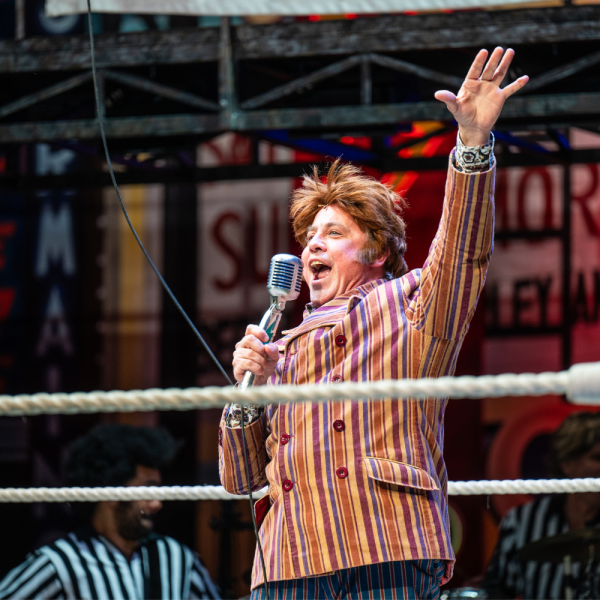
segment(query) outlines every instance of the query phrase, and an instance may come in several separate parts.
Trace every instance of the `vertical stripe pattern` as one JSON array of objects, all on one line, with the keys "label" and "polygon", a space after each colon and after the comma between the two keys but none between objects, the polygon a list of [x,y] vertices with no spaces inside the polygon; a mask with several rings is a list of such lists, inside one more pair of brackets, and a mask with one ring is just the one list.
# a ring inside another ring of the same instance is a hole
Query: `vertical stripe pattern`
[{"label": "vertical stripe pattern", "polygon": [[[220,473],[223,486],[232,493],[244,494],[268,483],[271,507],[260,530],[269,581],[309,577],[337,570],[392,561],[446,560],[445,580],[450,577],[454,558],[450,542],[447,500],[447,475],[443,455],[443,417],[447,401],[438,399],[402,400],[392,398],[378,401],[292,404],[268,407],[259,420],[245,428],[252,481],[246,481],[240,429],[227,428],[221,420]],[[314,310],[309,305],[301,326],[285,332],[278,342],[281,357],[269,385],[316,383],[333,386],[338,382],[447,376],[454,373],[457,356],[481,292],[493,246],[493,204],[494,170],[475,174],[458,173],[450,166],[442,218],[425,264],[394,281],[371,281]],[[262,582],[262,572],[255,557],[252,588]]]},{"label": "vertical stripe pattern", "polygon": [[220,598],[219,592],[205,569],[193,551],[171,538],[153,534],[143,541],[129,562],[108,539],[96,534],[90,528],[77,532],[33,552],[24,563],[12,570],[0,583],[0,599],[8,598],[15,599],[29,598],[42,599],[96,599],[141,600],[159,598],[167,598],[175,600],[199,600]]},{"label": "vertical stripe pattern", "polygon": [[[506,597],[519,597],[535,599],[558,599],[565,598],[563,575],[563,565],[520,560],[517,555],[518,550],[529,543],[560,534],[568,531],[568,524],[564,512],[565,495],[557,495],[538,498],[532,502],[512,509],[506,515],[501,522],[498,542],[484,579],[484,587]],[[572,565],[573,578],[577,589],[575,598],[585,598],[584,586],[586,565],[575,561]],[[593,586],[597,586],[600,573],[600,565],[596,561],[593,566]],[[591,597],[597,597],[598,593],[597,587],[593,587]]]},{"label": "vertical stripe pattern", "polygon": [[[268,583],[270,600],[438,600],[440,593],[440,587],[445,569],[444,560],[420,560],[383,563],[342,570],[326,575],[302,579],[273,582]],[[266,594],[263,586],[254,589],[250,600],[266,600]]]}]

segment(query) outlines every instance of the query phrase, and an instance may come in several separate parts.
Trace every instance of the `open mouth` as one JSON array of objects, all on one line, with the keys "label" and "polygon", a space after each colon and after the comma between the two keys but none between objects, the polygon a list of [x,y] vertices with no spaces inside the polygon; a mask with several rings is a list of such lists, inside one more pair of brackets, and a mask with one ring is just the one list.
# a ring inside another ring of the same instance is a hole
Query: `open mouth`
[{"label": "open mouth", "polygon": [[314,261],[310,262],[310,269],[313,274],[313,280],[316,281],[324,279],[331,271],[331,267],[325,264],[320,261]]}]

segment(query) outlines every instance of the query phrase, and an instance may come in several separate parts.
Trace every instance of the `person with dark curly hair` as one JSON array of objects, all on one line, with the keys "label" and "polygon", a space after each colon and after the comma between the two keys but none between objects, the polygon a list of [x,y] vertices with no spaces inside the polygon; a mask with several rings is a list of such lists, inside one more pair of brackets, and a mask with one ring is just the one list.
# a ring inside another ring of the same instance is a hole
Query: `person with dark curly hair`
[{"label": "person with dark curly hair", "polygon": [[[588,493],[558,494],[541,496],[531,502],[511,509],[501,521],[497,545],[483,581],[483,586],[488,592],[490,598],[505,598],[558,599],[566,597],[563,565],[520,560],[518,550],[532,542],[562,534],[571,531],[600,527],[600,493]],[[549,472],[553,478],[600,478],[600,413],[576,412],[567,417],[552,436],[550,447]],[[585,595],[586,565],[575,561],[572,565],[573,586],[577,589],[576,597],[586,597],[599,598],[598,590],[591,596]],[[597,584],[600,566],[596,561],[594,566]]]},{"label": "person with dark curly hair", "polygon": [[[216,599],[221,596],[208,573],[192,550],[172,538],[154,533],[154,518],[163,505],[158,499],[132,501],[110,501],[76,503],[75,508],[86,523],[84,527],[31,553],[23,563],[11,571],[0,584],[0,598],[71,599],[147,599],[151,598],[188,599]],[[119,425],[100,425],[73,444],[67,464],[67,485],[79,487],[154,486],[161,484],[161,469],[169,464],[180,446],[165,429]]]}]

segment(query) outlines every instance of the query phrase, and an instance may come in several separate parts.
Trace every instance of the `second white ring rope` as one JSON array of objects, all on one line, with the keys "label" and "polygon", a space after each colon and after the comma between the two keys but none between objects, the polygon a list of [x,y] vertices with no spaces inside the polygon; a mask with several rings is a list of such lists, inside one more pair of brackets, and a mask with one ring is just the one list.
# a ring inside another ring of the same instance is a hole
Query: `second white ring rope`
[{"label": "second white ring rope", "polygon": [[[82,501],[95,502],[113,500],[131,501],[144,499],[197,501],[202,500],[245,500],[247,496],[230,494],[221,486],[202,485],[204,486],[117,487],[91,488],[10,488],[0,489],[0,503],[65,502],[75,502]],[[600,478],[582,479],[513,480],[451,481],[448,485],[449,496],[480,495],[532,494],[600,492]],[[267,494],[267,487],[252,493],[254,498],[258,499]]]}]

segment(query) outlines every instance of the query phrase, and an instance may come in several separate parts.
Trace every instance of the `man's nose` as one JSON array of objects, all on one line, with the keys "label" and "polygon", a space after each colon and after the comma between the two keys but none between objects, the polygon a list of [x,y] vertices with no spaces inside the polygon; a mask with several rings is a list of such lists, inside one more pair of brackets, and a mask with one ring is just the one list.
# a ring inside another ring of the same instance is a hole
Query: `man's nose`
[{"label": "man's nose", "polygon": [[324,249],[324,241],[322,237],[317,233],[311,238],[308,244],[309,250],[313,252],[319,251]]}]

